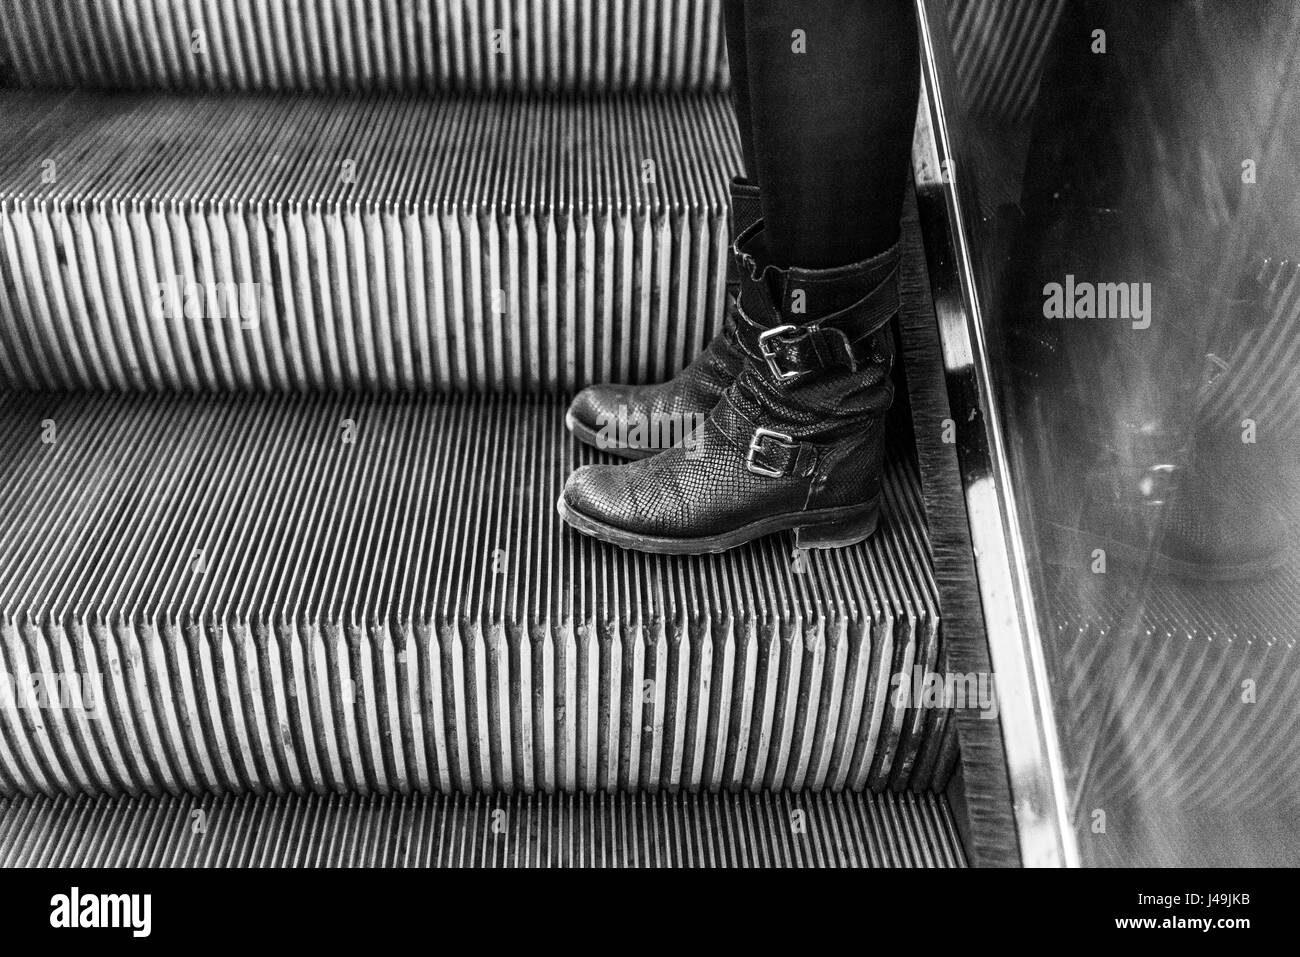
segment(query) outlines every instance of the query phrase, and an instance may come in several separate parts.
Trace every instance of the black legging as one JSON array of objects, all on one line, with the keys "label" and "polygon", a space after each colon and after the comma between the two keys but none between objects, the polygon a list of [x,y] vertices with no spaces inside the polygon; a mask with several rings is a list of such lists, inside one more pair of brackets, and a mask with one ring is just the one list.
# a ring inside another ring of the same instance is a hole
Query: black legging
[{"label": "black legging", "polygon": [[780,267],[829,268],[862,261],[896,242],[920,87],[916,15],[912,0],[725,0],[726,33],[733,92],[747,175],[758,180],[762,197],[766,257]]}]

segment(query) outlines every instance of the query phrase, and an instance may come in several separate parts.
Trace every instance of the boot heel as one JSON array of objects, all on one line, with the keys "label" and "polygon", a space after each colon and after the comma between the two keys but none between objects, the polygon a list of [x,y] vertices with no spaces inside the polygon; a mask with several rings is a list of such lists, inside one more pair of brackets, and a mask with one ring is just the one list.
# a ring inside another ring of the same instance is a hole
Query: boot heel
[{"label": "boot heel", "polygon": [[876,530],[879,516],[879,506],[875,505],[860,515],[845,519],[819,524],[799,527],[795,529],[795,545],[803,549],[819,549],[849,546],[865,540]]}]

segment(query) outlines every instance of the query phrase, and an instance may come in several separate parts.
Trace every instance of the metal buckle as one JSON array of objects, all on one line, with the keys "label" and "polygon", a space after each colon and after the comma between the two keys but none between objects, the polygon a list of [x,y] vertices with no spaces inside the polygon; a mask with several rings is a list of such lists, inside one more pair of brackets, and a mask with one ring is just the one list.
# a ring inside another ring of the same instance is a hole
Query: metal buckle
[{"label": "metal buckle", "polygon": [[753,460],[755,455],[762,451],[762,439],[769,438],[776,440],[778,444],[790,449],[796,448],[797,443],[788,435],[760,427],[756,429],[749,444],[745,462],[746,468],[753,473],[771,477],[784,477],[784,471],[771,469],[755,464]]},{"label": "metal buckle", "polygon": [[796,326],[789,324],[783,324],[764,331],[758,338],[758,348],[774,377],[779,381],[784,381],[793,378],[799,374],[797,371],[785,372],[780,369],[776,362],[776,354],[768,348],[767,339],[795,330]]}]

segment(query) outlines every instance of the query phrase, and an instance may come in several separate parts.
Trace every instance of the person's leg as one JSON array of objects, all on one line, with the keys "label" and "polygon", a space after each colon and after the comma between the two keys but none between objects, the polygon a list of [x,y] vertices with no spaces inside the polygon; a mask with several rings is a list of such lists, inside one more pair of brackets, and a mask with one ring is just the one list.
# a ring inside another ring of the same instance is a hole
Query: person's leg
[{"label": "person's leg", "polygon": [[745,1],[741,0],[724,0],[724,21],[733,107],[736,115],[740,138],[744,168],[741,177],[754,181],[757,174],[749,92],[748,67],[746,46]]},{"label": "person's leg", "polygon": [[623,547],[668,554],[720,551],[775,531],[791,530],[799,548],[839,547],[860,541],[875,531],[881,507],[885,417],[893,398],[894,316],[898,309],[898,234],[918,92],[916,30],[909,0],[754,0],[744,5],[745,75],[763,217],[739,233],[735,242],[740,285],[733,326],[745,361],[702,423],[674,447],[626,466],[584,466],[570,475],[558,506],[564,520],[579,531]]},{"label": "person's leg", "polygon": [[747,98],[752,126],[754,175],[761,186],[766,254],[776,266],[821,269],[859,262],[891,246],[897,239],[919,93],[919,66],[915,10],[911,0],[748,0],[744,4],[744,93],[737,98],[737,109]]}]

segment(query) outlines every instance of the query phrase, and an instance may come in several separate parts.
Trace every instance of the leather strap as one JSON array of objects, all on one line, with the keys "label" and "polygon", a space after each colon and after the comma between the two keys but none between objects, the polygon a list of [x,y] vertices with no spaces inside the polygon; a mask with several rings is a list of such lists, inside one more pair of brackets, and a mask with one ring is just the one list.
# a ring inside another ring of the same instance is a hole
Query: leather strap
[{"label": "leather strap", "polygon": [[844,310],[807,324],[789,324],[763,328],[739,308],[738,313],[757,333],[758,349],[775,379],[786,380],[817,369],[846,367],[854,372],[865,357],[864,343],[890,320],[898,311],[900,303],[896,268],[865,297]]},{"label": "leather strap", "polygon": [[733,402],[724,394],[723,400],[710,416],[712,423],[737,446],[744,451],[745,466],[751,473],[772,477],[808,477],[814,474],[823,454],[824,446],[796,439],[787,434],[757,426],[736,408]]}]

